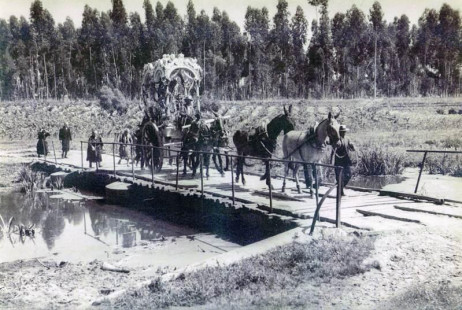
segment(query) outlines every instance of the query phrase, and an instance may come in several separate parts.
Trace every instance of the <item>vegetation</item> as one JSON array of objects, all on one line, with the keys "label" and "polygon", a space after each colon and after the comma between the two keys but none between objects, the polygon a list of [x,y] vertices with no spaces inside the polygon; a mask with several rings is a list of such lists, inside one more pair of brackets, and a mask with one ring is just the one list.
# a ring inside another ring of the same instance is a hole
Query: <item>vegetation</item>
[{"label": "vegetation", "polygon": [[373,149],[359,150],[358,159],[358,164],[356,172],[361,175],[396,175],[401,174],[404,169],[404,154],[392,152],[384,148],[375,148]]},{"label": "vegetation", "polygon": [[420,309],[424,310],[437,309],[454,309],[452,310],[460,309],[460,305],[462,304],[462,287],[452,285],[446,282],[436,284],[426,284],[412,287],[407,291],[383,305],[383,306],[378,309],[399,309],[403,310]]},{"label": "vegetation", "polygon": [[[367,237],[334,237],[330,236],[315,240],[308,244],[294,243],[274,249],[268,253],[247,259],[229,266],[221,267],[211,267],[188,274],[182,274],[175,281],[163,282],[159,279],[154,279],[147,288],[127,293],[116,301],[115,308],[120,309],[164,308],[178,306],[195,306],[210,303],[245,308],[251,305],[255,307],[284,307],[284,302],[275,298],[267,298],[282,290],[287,292],[304,283],[318,283],[327,282],[334,278],[347,278],[365,272],[372,268],[381,268],[376,263],[364,266],[363,261],[374,248],[374,239]],[[304,301],[298,301],[302,304],[309,302],[309,293]]]},{"label": "vegetation", "polygon": [[29,193],[33,193],[36,189],[45,188],[45,174],[40,172],[34,171],[27,165],[23,164],[20,168],[17,174],[17,183],[19,183],[20,189],[22,192]]},{"label": "vegetation", "polygon": [[[212,17],[202,11],[197,14],[192,0],[187,3],[187,15],[182,19],[172,1],[165,6],[159,1],[154,8],[150,0],[144,0],[144,24],[138,12],[130,13],[126,11],[122,0],[112,1],[112,10],[103,13],[87,5],[84,8],[82,24],[77,27],[71,19],[56,25],[53,17],[39,0],[34,0],[30,8],[30,18],[12,16],[7,20],[0,20],[0,99],[95,98],[102,87],[120,90],[123,96],[131,99],[140,97],[143,65],[161,58],[163,54],[174,53],[197,58],[200,64],[204,64],[206,77],[201,88],[207,96],[224,100],[283,97],[312,98],[343,98],[433,95],[446,96],[460,94],[462,61],[461,52],[461,24],[460,13],[444,3],[439,10],[425,9],[416,25],[412,25],[405,13],[388,23],[383,18],[383,11],[379,2],[375,2],[367,13],[363,12],[354,5],[347,12],[338,12],[330,20],[327,1],[309,1],[318,11],[311,23],[299,5],[293,15],[288,11],[288,0],[278,0],[275,16],[270,17],[267,8],[247,7],[243,30],[227,14],[214,7]],[[309,26],[312,36],[307,37]]]}]

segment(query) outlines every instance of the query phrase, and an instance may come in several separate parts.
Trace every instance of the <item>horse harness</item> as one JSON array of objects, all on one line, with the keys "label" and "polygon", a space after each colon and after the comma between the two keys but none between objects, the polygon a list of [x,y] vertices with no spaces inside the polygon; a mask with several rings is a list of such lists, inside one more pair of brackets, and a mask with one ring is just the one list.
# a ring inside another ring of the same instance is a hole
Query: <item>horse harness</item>
[{"label": "horse harness", "polygon": [[[290,158],[295,152],[299,151],[300,157],[304,162],[305,160],[302,151],[302,146],[310,142],[310,146],[317,149],[322,150],[325,148],[326,144],[325,142],[321,143],[316,139],[318,130],[319,124],[317,126],[313,128],[312,126],[310,129],[310,134],[293,150],[287,155],[284,159]],[[299,141],[303,132],[301,132],[297,141]]]}]

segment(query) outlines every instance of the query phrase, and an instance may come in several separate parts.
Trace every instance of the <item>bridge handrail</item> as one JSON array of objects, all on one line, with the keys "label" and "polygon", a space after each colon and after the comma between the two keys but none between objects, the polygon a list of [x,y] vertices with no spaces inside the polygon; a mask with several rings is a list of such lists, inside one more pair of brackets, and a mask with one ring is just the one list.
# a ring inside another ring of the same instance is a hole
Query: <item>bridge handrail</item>
[{"label": "bridge handrail", "polygon": [[[284,159],[270,158],[257,157],[251,156],[245,156],[234,154],[226,154],[226,156],[237,158],[243,158],[253,160],[269,161],[273,162],[288,163],[300,164],[305,165],[314,165],[329,168],[339,168],[340,166],[331,165],[329,164],[315,163],[303,161],[296,161]],[[136,146],[157,149],[179,153],[187,151],[176,148],[164,147],[160,147],[149,145],[140,144],[132,143],[110,142],[97,142],[93,144],[123,145],[128,146]],[[189,151],[194,153],[201,154],[215,155],[218,153],[211,152],[192,150]],[[79,141],[82,143],[90,143],[87,141]],[[217,154],[225,155],[221,153]]]},{"label": "bridge handrail", "polygon": [[458,151],[442,150],[406,150],[406,152],[424,153],[441,153],[458,154],[462,154],[462,151]]},{"label": "bridge handrail", "polygon": [[[230,154],[217,153],[192,150],[187,150],[190,152],[201,154],[200,159],[201,192],[203,197],[204,193],[203,178],[202,159],[204,154],[213,155],[224,155],[233,158],[243,158],[255,160],[274,162],[299,164],[304,165],[311,165],[313,170],[315,180],[318,180],[317,175],[317,166],[335,169],[338,174],[338,183],[331,187],[321,200],[319,202],[319,186],[317,181],[315,188],[316,207],[310,231],[310,235],[313,233],[316,221],[320,219],[319,213],[322,205],[325,199],[331,191],[335,188],[337,189],[336,202],[336,228],[341,226],[340,214],[343,171],[343,167],[333,165],[317,163],[313,163],[302,161],[295,161],[279,159],[254,157]],[[114,176],[116,176],[115,151],[115,145],[121,145],[130,146],[130,151],[133,158],[133,147],[146,147],[151,149],[151,153],[155,149],[159,149],[177,153],[176,172],[176,188],[178,191],[179,167],[178,158],[181,153],[185,152],[185,150],[171,148],[169,147],[159,147],[148,145],[132,143],[112,142],[92,142],[95,144],[105,144],[112,145],[112,153],[114,169]],[[270,214],[273,210],[271,176],[271,169],[269,169],[269,182],[268,186],[269,192],[269,196]],[[234,180],[233,171],[233,162],[231,159],[231,176],[232,198],[232,202],[234,206],[235,200]],[[81,152],[82,170],[83,168],[83,143],[91,143],[88,141],[80,141],[81,147]],[[151,162],[151,180],[154,185],[154,169]],[[132,176],[134,180],[135,178],[133,160],[132,161]],[[99,169],[97,165],[95,169]]]},{"label": "bridge handrail", "polygon": [[408,152],[420,153],[424,153],[422,163],[421,161],[419,173],[414,193],[417,193],[418,188],[423,170],[426,158],[428,153],[433,153],[456,154],[462,154],[462,151],[439,150],[438,150],[405,150]]}]

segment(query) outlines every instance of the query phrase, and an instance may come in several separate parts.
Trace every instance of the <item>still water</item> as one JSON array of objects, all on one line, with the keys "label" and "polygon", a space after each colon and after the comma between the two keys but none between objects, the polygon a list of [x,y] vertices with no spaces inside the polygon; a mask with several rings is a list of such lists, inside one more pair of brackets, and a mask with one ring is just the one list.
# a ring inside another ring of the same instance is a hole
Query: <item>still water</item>
[{"label": "still water", "polygon": [[[142,240],[154,240],[196,234],[195,230],[156,220],[151,217],[138,212],[111,205],[102,204],[94,201],[68,200],[53,197],[57,193],[36,193],[35,195],[18,193],[0,193],[0,225],[3,231],[0,235],[0,263],[10,261],[40,257],[44,256],[65,254],[67,260],[74,261],[89,260],[106,257],[115,246],[126,248],[134,246]],[[19,232],[21,228],[29,230],[24,233]]]}]

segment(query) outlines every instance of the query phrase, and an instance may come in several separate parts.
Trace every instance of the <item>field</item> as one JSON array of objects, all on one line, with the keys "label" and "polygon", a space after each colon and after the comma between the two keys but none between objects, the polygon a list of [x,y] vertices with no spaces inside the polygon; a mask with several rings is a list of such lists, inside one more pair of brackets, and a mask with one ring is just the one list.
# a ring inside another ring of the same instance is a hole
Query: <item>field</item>
[{"label": "field", "polygon": [[[218,108],[219,114],[231,116],[226,124],[232,135],[237,129],[249,128],[260,124],[264,124],[283,111],[283,105],[292,105],[296,130],[305,130],[324,119],[330,110],[335,114],[340,113],[338,120],[350,129],[348,135],[358,148],[356,172],[362,174],[400,174],[404,167],[417,165],[421,160],[422,154],[406,153],[406,149],[433,149],[460,150],[462,146],[460,131],[462,124],[462,99],[456,98],[389,98],[374,100],[368,99],[346,100],[281,100],[221,102],[205,101],[203,105],[205,109]],[[97,101],[78,100],[70,102],[49,101],[45,102],[0,102],[0,140],[34,140],[38,131],[42,126],[52,134],[52,138],[56,140],[59,129],[66,120],[72,129],[75,141],[87,139],[92,129],[96,129],[102,133],[104,141],[113,141],[115,134],[121,132],[124,128],[135,129],[144,115],[137,100],[131,102],[127,113],[123,115],[111,114],[102,109]],[[462,176],[461,162],[458,156],[452,155],[432,155],[427,158],[429,173],[440,173]],[[373,171],[377,161],[385,162],[385,167],[377,172]],[[276,156],[282,157],[280,138]],[[213,114],[205,112],[203,117],[211,118]],[[74,142],[72,147],[77,148],[78,144]]]}]

